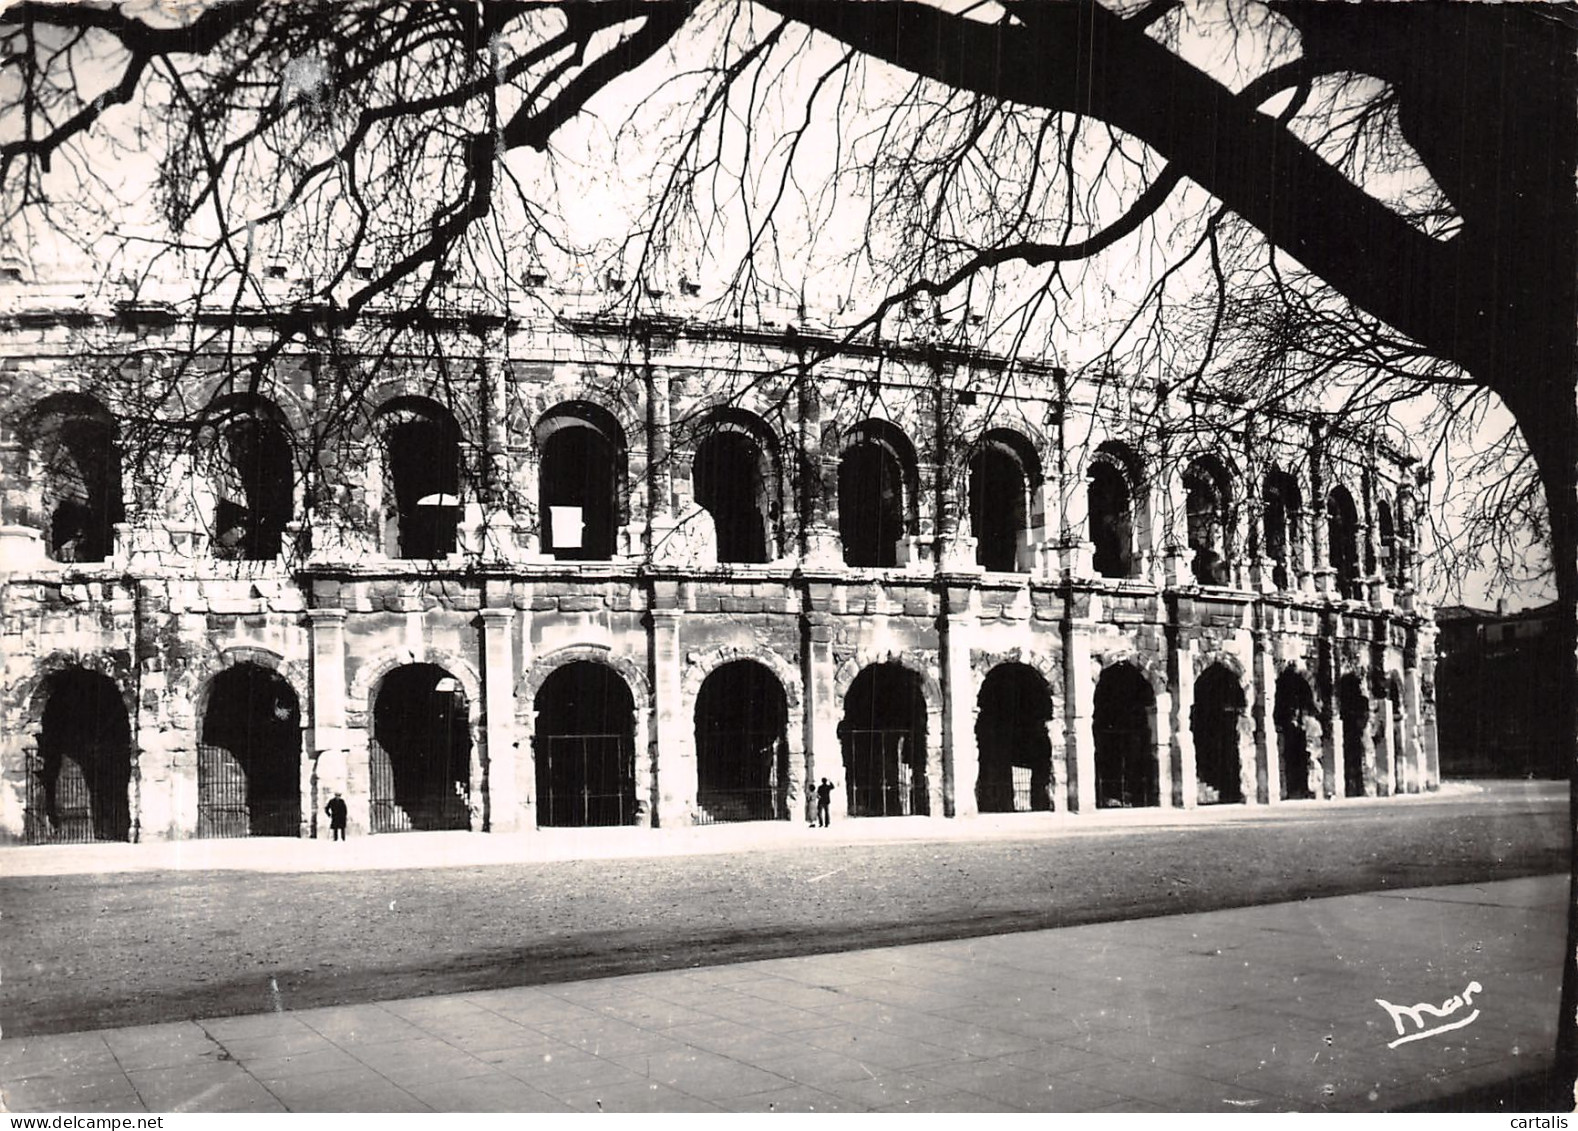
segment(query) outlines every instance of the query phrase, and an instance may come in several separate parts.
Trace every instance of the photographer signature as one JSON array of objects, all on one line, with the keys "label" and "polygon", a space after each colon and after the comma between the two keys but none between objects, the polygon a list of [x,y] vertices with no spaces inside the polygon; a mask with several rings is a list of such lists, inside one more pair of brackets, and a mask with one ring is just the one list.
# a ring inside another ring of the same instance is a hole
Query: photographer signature
[{"label": "photographer signature", "polygon": [[[1412,1006],[1397,1005],[1380,998],[1374,1000],[1390,1014],[1399,1036],[1388,1044],[1388,1048],[1395,1048],[1403,1044],[1467,1026],[1479,1017],[1479,1010],[1475,1007],[1466,1017],[1426,1029],[1425,1013],[1435,1018],[1450,1018],[1462,1009],[1473,1005],[1473,994],[1484,992],[1482,985],[1472,980],[1461,995],[1455,995],[1439,1006],[1429,1003],[1419,1003]],[[1416,1031],[1410,1033],[1404,1025],[1404,1016],[1412,1021]]]}]

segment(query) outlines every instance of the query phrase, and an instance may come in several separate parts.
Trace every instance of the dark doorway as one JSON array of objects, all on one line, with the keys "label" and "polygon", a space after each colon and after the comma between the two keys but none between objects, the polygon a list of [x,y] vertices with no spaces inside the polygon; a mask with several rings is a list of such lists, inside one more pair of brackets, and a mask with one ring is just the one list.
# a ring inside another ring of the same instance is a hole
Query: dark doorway
[{"label": "dark doorway", "polygon": [[1289,589],[1296,583],[1300,542],[1301,502],[1296,481],[1288,473],[1273,471],[1267,475],[1263,486],[1261,519],[1262,555],[1272,562],[1273,584],[1277,589]]},{"label": "dark doorway", "polygon": [[768,477],[763,474],[764,457],[760,446],[748,435],[736,430],[711,432],[698,446],[693,462],[693,484],[696,503],[710,513],[715,529],[719,563],[764,563],[769,560],[769,535],[774,517]]},{"label": "dark doorway", "polygon": [[1192,735],[1196,751],[1197,799],[1198,804],[1239,803],[1245,801],[1241,780],[1240,737],[1246,706],[1246,698],[1239,678],[1222,664],[1213,664],[1198,677],[1195,684],[1192,714]]},{"label": "dark doorway", "polygon": [[1139,669],[1128,663],[1117,663],[1104,670],[1096,688],[1093,713],[1097,807],[1154,807],[1160,805],[1158,761],[1154,738],[1155,695],[1148,680]]},{"label": "dark doorway", "polygon": [[540,517],[543,550],[558,560],[583,561],[606,561],[614,556],[619,517],[616,495],[622,451],[608,435],[584,420],[560,416],[542,444],[540,476]]},{"label": "dark doorway", "polygon": [[1329,555],[1338,593],[1343,599],[1360,599],[1363,595],[1360,579],[1360,563],[1356,508],[1350,493],[1340,485],[1330,492],[1327,499],[1327,522]]},{"label": "dark doorway", "polygon": [[214,678],[204,716],[198,751],[198,838],[262,836],[298,837],[301,832],[301,723],[297,696],[285,678],[259,665],[243,662],[223,671]]},{"label": "dark doorway", "polygon": [[375,701],[370,749],[371,801],[370,829],[373,833],[470,829],[471,740],[467,698],[458,681],[443,668],[430,664],[411,664],[394,669],[385,676]]},{"label": "dark doorway", "polygon": [[1230,583],[1227,538],[1230,522],[1226,473],[1214,459],[1201,458],[1193,461],[1182,476],[1186,494],[1186,521],[1191,570],[1196,582],[1202,585],[1226,585]]},{"label": "dark doorway", "polygon": [[50,675],[45,684],[46,699],[38,748],[30,764],[24,839],[29,843],[74,843],[130,840],[131,830],[129,794],[132,750],[131,733],[124,701],[114,682],[104,675],[75,668]]},{"label": "dark doorway", "polygon": [[634,703],[625,681],[607,665],[580,660],[557,668],[545,681],[534,701],[537,716],[535,745],[538,825],[546,827],[583,827],[631,825],[637,817],[634,763]]},{"label": "dark doorway", "polygon": [[721,666],[708,675],[696,700],[695,723],[698,763],[698,805],[702,824],[783,819],[789,818],[787,791],[789,776],[785,697],[779,681],[765,666],[751,661],[735,661]]},{"label": "dark doorway", "polygon": [[926,707],[919,676],[898,664],[885,663],[869,666],[857,676],[846,695],[844,717],[839,729],[843,749],[848,809],[850,816],[901,816],[930,814],[926,770]]},{"label": "dark doorway", "polygon": [[209,439],[216,499],[211,531],[213,556],[226,560],[271,560],[280,554],[284,530],[291,517],[293,502],[293,468],[290,448],[282,428],[265,415],[247,408],[226,408],[213,427]]},{"label": "dark doorway", "polygon": [[1132,496],[1127,478],[1115,464],[1106,460],[1099,460],[1090,467],[1088,494],[1090,538],[1093,545],[1093,568],[1098,575],[1111,578],[1128,578],[1132,575],[1133,555],[1133,525]]},{"label": "dark doorway", "polygon": [[452,414],[438,405],[415,397],[396,401],[385,409],[382,429],[387,473],[384,504],[385,550],[389,556],[405,559],[444,558],[455,551],[460,510],[460,433]]},{"label": "dark doorway", "polygon": [[1340,678],[1338,685],[1338,706],[1342,724],[1344,769],[1344,797],[1365,796],[1364,734],[1369,725],[1369,704],[1359,677],[1350,674]]},{"label": "dark doorway", "polygon": [[1306,679],[1289,668],[1277,680],[1273,719],[1279,746],[1282,796],[1288,800],[1309,799],[1315,795],[1311,785],[1311,757],[1319,758],[1321,732],[1313,696]]},{"label": "dark doorway", "polygon": [[976,538],[976,562],[986,570],[1008,572],[1022,569],[1019,558],[1020,545],[1027,527],[1026,506],[1026,477],[1017,454],[1001,443],[987,442],[978,448],[970,458],[968,492],[972,535]]},{"label": "dark doorway", "polygon": [[40,466],[41,504],[46,554],[52,560],[65,563],[101,562],[109,557],[114,547],[114,525],[123,520],[120,456],[114,422],[104,408],[91,398],[73,394],[49,399],[33,415],[28,425],[30,447]]},{"label": "dark doorway", "polygon": [[979,812],[1010,812],[1049,811],[1053,808],[1051,746],[1046,727],[1053,714],[1051,697],[1043,677],[1027,664],[1007,663],[994,667],[983,681],[979,695],[975,731],[979,756],[979,772],[976,791]]},{"label": "dark doorway", "polygon": [[874,439],[865,439],[846,450],[839,465],[838,477],[840,533],[846,565],[862,567],[890,567],[897,564],[897,544],[904,531],[905,502],[903,469],[895,453],[886,445]]}]

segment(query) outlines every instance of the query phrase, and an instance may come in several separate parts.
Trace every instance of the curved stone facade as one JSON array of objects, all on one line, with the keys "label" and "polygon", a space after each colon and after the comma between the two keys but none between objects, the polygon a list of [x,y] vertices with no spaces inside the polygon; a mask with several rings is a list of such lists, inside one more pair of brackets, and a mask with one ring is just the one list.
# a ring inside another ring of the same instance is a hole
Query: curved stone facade
[{"label": "curved stone facade", "polygon": [[809,818],[817,779],[836,782],[834,812],[866,816],[1246,804],[1425,791],[1437,785],[1430,618],[1414,596],[1416,501],[1409,459],[1386,445],[1309,416],[1255,418],[1057,369],[924,345],[850,344],[812,333],[566,319],[438,327],[428,350],[365,357],[352,342],[174,378],[161,328],[41,317],[0,326],[2,669],[0,835],[15,841],[318,832],[328,796],[345,795],[352,833]]}]

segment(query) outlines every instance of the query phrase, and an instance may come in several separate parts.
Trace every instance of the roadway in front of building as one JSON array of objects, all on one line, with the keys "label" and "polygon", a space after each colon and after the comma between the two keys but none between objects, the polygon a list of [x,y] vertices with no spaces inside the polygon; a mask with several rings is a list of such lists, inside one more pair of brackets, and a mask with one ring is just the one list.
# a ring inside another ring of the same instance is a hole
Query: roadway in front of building
[{"label": "roadway in front of building", "polygon": [[[1549,1102],[1533,1081],[1551,1065],[1568,884],[1554,876],[1354,895],[1158,918],[464,993],[0,1040],[0,1091],[11,1111],[243,1111],[800,1112],[881,1111],[1383,1111],[1400,1107],[1453,1108],[1463,1095],[1499,1091],[1507,1111],[1537,1110]],[[1421,1001],[1446,1010],[1444,1019],[1419,1008]]]},{"label": "roadway in front of building", "polygon": [[411,834],[331,842],[254,841],[5,850],[0,883],[0,949],[6,956],[0,1020],[9,1037],[556,983],[600,977],[1177,914],[1353,893],[1566,872],[1570,858],[1565,786],[1558,782],[1449,787],[1443,794],[1381,802],[1303,803],[1267,809],[1132,812],[1077,818],[1037,815],[957,821],[850,820],[825,831],[789,826],[544,833],[512,838],[459,834]]}]

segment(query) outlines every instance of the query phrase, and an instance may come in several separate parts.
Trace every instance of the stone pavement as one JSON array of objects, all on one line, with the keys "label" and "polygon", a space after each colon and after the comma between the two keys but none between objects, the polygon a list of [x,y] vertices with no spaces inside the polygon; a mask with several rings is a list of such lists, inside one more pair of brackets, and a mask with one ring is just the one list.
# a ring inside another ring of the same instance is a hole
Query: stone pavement
[{"label": "stone pavement", "polygon": [[[1551,1061],[1568,889],[1566,876],[1386,892],[1178,916],[502,990],[0,1041],[0,1091],[13,1111],[1106,1111],[1383,1110],[1428,1101],[1545,1068]],[[1472,981],[1482,987],[1449,1020],[1479,1015],[1461,1028],[1398,1045],[1392,1016],[1375,999],[1411,1006],[1461,996]]]}]

